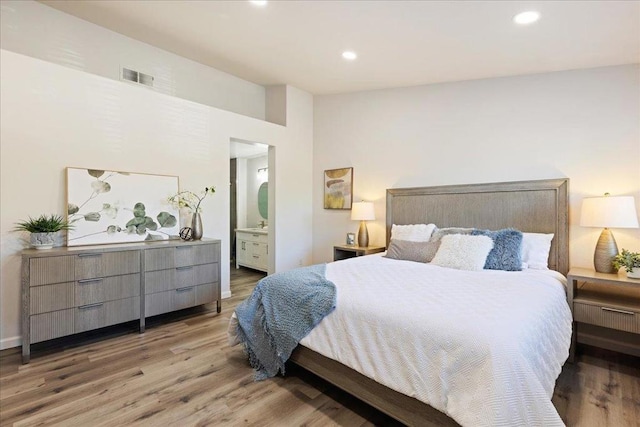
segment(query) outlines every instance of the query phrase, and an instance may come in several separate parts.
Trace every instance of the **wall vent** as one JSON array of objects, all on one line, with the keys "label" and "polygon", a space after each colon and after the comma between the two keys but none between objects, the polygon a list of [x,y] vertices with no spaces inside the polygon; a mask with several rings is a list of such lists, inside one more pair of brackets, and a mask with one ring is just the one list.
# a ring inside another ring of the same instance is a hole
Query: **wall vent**
[{"label": "wall vent", "polygon": [[146,74],[123,67],[122,70],[122,80],[125,80],[144,85],[149,87],[153,87],[154,77]]}]

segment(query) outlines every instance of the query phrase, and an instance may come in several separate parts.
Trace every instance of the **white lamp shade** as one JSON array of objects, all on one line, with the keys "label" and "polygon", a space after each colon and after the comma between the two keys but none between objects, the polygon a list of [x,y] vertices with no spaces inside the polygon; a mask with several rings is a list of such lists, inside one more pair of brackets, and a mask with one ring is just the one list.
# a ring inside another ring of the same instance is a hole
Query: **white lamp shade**
[{"label": "white lamp shade", "polygon": [[595,197],[583,199],[582,205],[580,225],[587,227],[610,228],[638,228],[639,226],[634,198],[631,196],[605,196],[603,197]]},{"label": "white lamp shade", "polygon": [[355,202],[352,204],[351,219],[354,220],[375,220],[374,205],[372,202]]}]

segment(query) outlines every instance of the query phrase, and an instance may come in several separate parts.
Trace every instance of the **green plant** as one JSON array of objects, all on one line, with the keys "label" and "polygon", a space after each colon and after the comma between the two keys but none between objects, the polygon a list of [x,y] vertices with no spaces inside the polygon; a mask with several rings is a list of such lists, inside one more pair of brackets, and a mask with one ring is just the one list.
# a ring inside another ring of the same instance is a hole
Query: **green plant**
[{"label": "green plant", "polygon": [[29,220],[16,223],[15,231],[26,231],[32,233],[42,233],[57,232],[63,230],[68,230],[74,227],[70,224],[59,215],[51,214],[50,216],[42,215],[35,219],[29,217]]},{"label": "green plant", "polygon": [[215,186],[207,187],[206,186],[201,196],[200,196],[193,192],[189,191],[182,191],[168,198],[168,201],[176,207],[181,208],[185,207],[196,213],[200,212],[200,206],[201,202],[205,199],[208,194],[215,194]]},{"label": "green plant", "polygon": [[631,252],[625,249],[622,249],[622,252],[613,258],[613,267],[617,270],[624,266],[626,271],[629,273],[632,272],[633,268],[640,268],[640,253],[636,252]]}]

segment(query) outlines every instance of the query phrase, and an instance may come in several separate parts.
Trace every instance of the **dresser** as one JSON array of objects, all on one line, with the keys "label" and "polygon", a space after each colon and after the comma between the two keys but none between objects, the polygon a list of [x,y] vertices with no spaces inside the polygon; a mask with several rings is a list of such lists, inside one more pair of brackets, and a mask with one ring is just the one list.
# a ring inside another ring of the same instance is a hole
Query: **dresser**
[{"label": "dresser", "polygon": [[140,320],[140,332],[144,332],[146,317],[216,301],[218,313],[221,308],[220,269],[220,240],[207,240],[185,242],[177,240],[128,244],[67,247],[48,250],[25,250],[22,254],[22,345],[23,364],[29,362],[31,344],[134,320]]},{"label": "dresser", "polygon": [[268,235],[267,231],[260,229],[236,229],[236,268],[243,266],[262,271],[268,272]]}]

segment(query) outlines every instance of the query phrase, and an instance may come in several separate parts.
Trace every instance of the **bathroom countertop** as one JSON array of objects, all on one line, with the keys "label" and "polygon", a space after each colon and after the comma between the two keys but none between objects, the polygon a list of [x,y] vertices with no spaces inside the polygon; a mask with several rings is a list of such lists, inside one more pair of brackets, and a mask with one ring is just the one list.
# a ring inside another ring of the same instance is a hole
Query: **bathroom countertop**
[{"label": "bathroom countertop", "polygon": [[264,228],[239,228],[234,231],[239,232],[245,232],[257,234],[268,234],[268,228],[266,227]]}]

